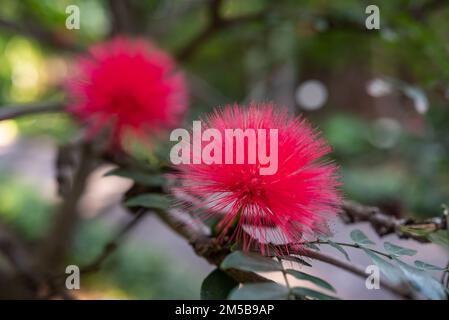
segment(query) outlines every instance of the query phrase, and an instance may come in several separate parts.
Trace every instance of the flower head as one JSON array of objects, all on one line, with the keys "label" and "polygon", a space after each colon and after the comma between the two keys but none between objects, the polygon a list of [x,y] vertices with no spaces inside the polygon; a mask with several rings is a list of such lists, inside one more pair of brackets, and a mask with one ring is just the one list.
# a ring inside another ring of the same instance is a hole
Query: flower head
[{"label": "flower head", "polygon": [[[256,244],[264,253],[264,247],[272,245],[283,245],[303,241],[326,230],[328,218],[338,214],[341,200],[337,189],[339,185],[336,166],[329,162],[319,160],[330,152],[330,148],[314,129],[301,117],[291,118],[286,111],[282,110],[271,104],[252,104],[248,107],[229,106],[219,110],[202,120],[202,127],[213,128],[222,134],[223,140],[228,139],[225,130],[230,129],[253,130],[266,129],[277,129],[277,150],[269,145],[274,143],[266,133],[266,149],[277,153],[277,171],[262,175],[260,168],[265,167],[268,163],[259,157],[250,161],[249,152],[260,148],[263,142],[259,137],[255,145],[251,145],[250,140],[244,140],[245,155],[243,163],[238,161],[198,163],[179,164],[181,185],[180,190],[191,199],[196,199],[195,208],[206,208],[207,218],[214,217],[219,218],[218,229],[222,236],[226,235],[232,241],[239,241],[245,250]],[[203,142],[202,147],[210,143],[220,144],[214,152],[221,150],[223,155],[231,148],[234,161],[238,152],[236,140],[228,144],[216,139]],[[190,153],[195,153],[195,146],[192,146]]]},{"label": "flower head", "polygon": [[89,136],[95,135],[100,131],[107,128],[111,134],[113,144],[120,145],[128,134],[135,136],[141,136],[146,133],[154,133],[164,128],[176,125],[187,106],[187,96],[183,75],[176,71],[174,63],[167,54],[155,48],[144,40],[133,40],[125,38],[117,38],[108,42],[96,45],[90,50],[90,54],[80,58],[76,66],[76,76],[70,80],[67,87],[72,102],[67,109],[87,125]]}]

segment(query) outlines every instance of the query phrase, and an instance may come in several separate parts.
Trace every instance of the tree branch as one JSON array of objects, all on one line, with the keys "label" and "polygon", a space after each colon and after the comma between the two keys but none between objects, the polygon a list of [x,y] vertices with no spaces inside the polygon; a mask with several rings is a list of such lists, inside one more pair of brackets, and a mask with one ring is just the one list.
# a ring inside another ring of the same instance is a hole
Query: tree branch
[{"label": "tree branch", "polygon": [[226,19],[222,18],[220,14],[220,10],[222,2],[221,0],[211,0],[209,8],[209,22],[206,28],[195,37],[183,48],[175,55],[178,61],[182,62],[190,58],[198,48],[204,44],[208,40],[217,33],[224,29],[228,27],[235,26],[247,22],[256,21],[262,18],[266,15],[267,11],[263,11],[258,13],[237,17]]},{"label": "tree branch", "polygon": [[0,108],[0,121],[6,120],[28,115],[43,113],[47,113],[64,112],[64,105],[59,102],[41,102],[33,104],[25,105],[18,105],[4,106]]},{"label": "tree branch", "polygon": [[[67,193],[63,193],[64,201],[60,209],[55,217],[54,223],[47,236],[42,242],[40,249],[37,255],[37,263],[41,268],[43,272],[57,268],[64,259],[79,217],[78,205],[86,186],[88,178],[94,167],[95,163],[93,160],[93,147],[90,143],[84,142],[79,147],[80,156],[78,165],[75,172],[73,180]],[[67,160],[71,159],[65,155],[70,151],[66,148],[61,148],[58,157],[58,161],[61,162],[61,157]],[[73,163],[68,164],[73,166]]]},{"label": "tree branch", "polygon": [[110,11],[112,23],[111,21],[111,28],[110,32],[111,36],[124,33],[133,33],[133,26],[131,14],[130,1],[120,0],[108,0],[108,4]]},{"label": "tree branch", "polygon": [[[204,258],[210,263],[218,267],[224,259],[230,252],[229,248],[225,248],[218,243],[215,239],[211,238],[202,225],[196,225],[191,221],[179,219],[175,213],[158,211],[157,216],[170,228],[179,235],[188,241],[192,246],[195,252],[200,256]],[[255,282],[269,282],[270,280],[255,273],[233,269],[229,269],[224,271],[237,281],[242,283]]]},{"label": "tree branch", "polygon": [[[425,234],[439,230],[448,230],[447,216],[444,216],[431,218],[423,221],[417,221],[411,218],[403,219],[398,219],[383,212],[379,208],[371,206],[367,206],[351,201],[344,201],[343,206],[343,212],[341,216],[344,222],[349,224],[359,222],[369,222],[378,235],[382,237],[389,234],[395,234],[400,238],[411,238],[421,242],[428,242],[427,238],[418,231],[422,231]],[[414,233],[406,230],[415,230],[418,232]]]},{"label": "tree branch", "polygon": [[114,252],[115,252],[123,238],[126,235],[137,225],[146,214],[148,210],[141,210],[135,214],[134,218],[119,231],[114,238],[105,245],[101,254],[89,264],[81,268],[80,271],[83,274],[94,272],[100,269],[105,260]]},{"label": "tree branch", "polygon": [[[219,13],[219,6],[221,1],[212,1],[210,7],[210,16],[209,23],[206,28],[195,37],[183,48],[176,54],[178,61],[182,62],[190,58],[196,50],[216,34],[228,27],[235,26],[242,23],[260,20],[267,14],[268,10],[264,10],[258,13],[227,19],[223,19]],[[332,31],[336,29],[341,30],[360,32],[366,33],[366,28],[362,21],[353,20],[346,17],[331,15],[317,16],[312,19],[316,20],[319,18],[324,19],[327,23],[327,31]],[[432,11],[436,10],[447,4],[441,0],[432,0],[420,7],[411,8],[408,13],[417,20],[424,20],[427,14]]]}]

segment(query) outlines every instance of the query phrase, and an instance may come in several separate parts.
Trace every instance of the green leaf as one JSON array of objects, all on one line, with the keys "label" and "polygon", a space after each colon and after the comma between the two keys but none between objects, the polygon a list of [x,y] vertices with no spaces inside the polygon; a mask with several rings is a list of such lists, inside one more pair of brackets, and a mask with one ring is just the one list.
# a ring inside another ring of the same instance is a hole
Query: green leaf
[{"label": "green leaf", "polygon": [[403,262],[397,259],[395,259],[399,267],[403,272],[406,277],[410,283],[415,289],[426,297],[433,300],[441,300],[446,299],[446,295],[445,290],[441,283],[435,279],[425,271],[418,269]]},{"label": "green leaf", "polygon": [[448,251],[449,249],[449,232],[446,230],[438,230],[440,231],[433,232],[427,235],[428,238],[431,242],[439,245],[445,247]]},{"label": "green leaf", "polygon": [[129,207],[135,207],[139,206],[151,209],[159,209],[164,210],[168,209],[171,205],[171,200],[167,196],[158,194],[142,194],[125,201],[125,205]]},{"label": "green leaf", "polygon": [[226,299],[232,290],[240,284],[221,270],[217,268],[210,273],[203,281],[201,288],[201,299],[206,300],[213,300]]},{"label": "green leaf", "polygon": [[379,268],[382,273],[394,284],[398,285],[403,282],[404,282],[404,276],[401,271],[400,269],[399,269],[394,265],[388,262],[384,259],[378,256],[378,255],[367,249],[363,249],[364,251]]},{"label": "green leaf", "polygon": [[230,295],[228,299],[235,300],[283,300],[288,299],[289,291],[285,286],[272,282],[266,282],[268,283],[246,284],[239,288],[233,290]]},{"label": "green leaf", "polygon": [[295,262],[305,266],[312,267],[312,265],[301,258],[300,258],[296,256],[282,256],[281,259],[283,260]]},{"label": "green leaf", "polygon": [[322,288],[335,292],[335,290],[333,286],[326,281],[322,279],[303,272],[296,270],[291,269],[287,269],[286,272],[291,275],[300,280],[305,280],[310,282]]},{"label": "green leaf", "polygon": [[350,236],[352,240],[358,244],[363,245],[374,245],[375,243],[370,240],[361,230],[357,229],[356,229],[352,231],[351,230]]},{"label": "green leaf", "polygon": [[221,269],[230,269],[232,268],[252,272],[261,272],[282,271],[283,269],[281,263],[270,258],[266,257],[253,253],[238,251],[234,251],[225,258],[221,265]]},{"label": "green leaf", "polygon": [[390,254],[392,255],[399,256],[405,255],[408,256],[414,256],[417,252],[416,250],[412,249],[410,249],[395,245],[389,242],[385,242],[384,245],[385,250]]},{"label": "green leaf", "polygon": [[426,263],[418,260],[414,262],[415,266],[420,269],[425,270],[433,270],[442,271],[446,270],[446,268],[435,266],[431,264]]},{"label": "green leaf", "polygon": [[155,187],[164,185],[166,181],[163,175],[157,173],[151,174],[153,173],[148,173],[135,170],[131,170],[119,168],[116,168],[106,173],[105,176],[118,176],[130,179],[144,186],[151,186]]},{"label": "green leaf", "polygon": [[349,262],[350,260],[349,256],[345,249],[340,245],[330,240],[327,240],[329,245],[333,247],[342,253]]},{"label": "green leaf", "polygon": [[294,287],[293,289],[292,287],[292,292],[296,295],[302,297],[308,297],[319,300],[338,300],[338,298],[319,292],[312,289],[301,287]]}]

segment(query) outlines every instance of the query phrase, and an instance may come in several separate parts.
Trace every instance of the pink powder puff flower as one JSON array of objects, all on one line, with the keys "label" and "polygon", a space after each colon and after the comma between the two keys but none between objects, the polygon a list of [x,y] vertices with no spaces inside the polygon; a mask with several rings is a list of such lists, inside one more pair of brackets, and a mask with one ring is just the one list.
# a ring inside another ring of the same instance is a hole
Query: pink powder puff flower
[{"label": "pink powder puff flower", "polygon": [[144,40],[136,40],[120,37],[94,46],[89,50],[90,54],[80,58],[76,65],[75,76],[68,81],[67,89],[70,100],[68,111],[74,115],[87,126],[89,138],[107,129],[111,136],[111,144],[120,148],[124,138],[128,136],[143,138],[146,133],[154,134],[165,128],[172,127],[179,123],[181,117],[188,105],[186,87],[183,76],[180,72],[176,71],[174,63],[169,55],[155,48],[149,43]]},{"label": "pink powder puff flower", "polygon": [[[243,164],[212,163],[188,164],[181,164],[176,167],[181,171],[178,175],[181,185],[178,190],[192,199],[197,199],[193,209],[206,210],[206,214],[201,218],[218,218],[219,238],[239,242],[245,251],[255,246],[263,253],[273,245],[294,244],[321,234],[326,229],[329,218],[337,215],[340,211],[341,199],[338,189],[339,184],[336,167],[332,162],[320,160],[332,150],[314,129],[301,117],[291,118],[286,111],[278,108],[272,104],[252,104],[247,108],[236,105],[219,110],[201,120],[202,128],[215,128],[225,137],[225,129],[278,129],[278,170],[272,175],[261,175],[259,170],[262,165],[259,160],[252,164],[248,162],[248,153]],[[235,160],[237,143],[233,143],[233,155]],[[224,158],[226,145],[222,142],[222,153]],[[247,139],[244,147],[249,147]],[[194,148],[189,148],[192,154]],[[255,148],[259,146],[249,146]]]}]

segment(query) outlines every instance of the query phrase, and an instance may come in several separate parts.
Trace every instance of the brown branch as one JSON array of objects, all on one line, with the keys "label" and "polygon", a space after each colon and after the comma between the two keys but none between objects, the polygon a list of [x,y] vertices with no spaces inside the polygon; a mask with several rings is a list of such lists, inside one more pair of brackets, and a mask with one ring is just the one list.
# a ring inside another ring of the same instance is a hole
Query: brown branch
[{"label": "brown branch", "polygon": [[[37,264],[41,267],[42,271],[51,270],[58,267],[65,257],[66,252],[72,238],[73,232],[79,219],[78,204],[85,189],[87,183],[87,179],[94,167],[93,156],[93,148],[91,144],[85,142],[80,145],[80,153],[79,164],[76,169],[73,180],[68,192],[64,196],[64,201],[59,211],[57,212],[54,223],[45,239],[43,240],[37,256]],[[66,153],[71,151],[66,148],[60,149],[59,158],[65,157]]]},{"label": "brown branch", "polygon": [[267,11],[263,11],[258,13],[237,17],[226,19],[222,18],[220,14],[220,10],[222,2],[221,0],[211,0],[209,8],[209,22],[206,28],[195,37],[184,47],[175,55],[178,61],[182,62],[188,59],[193,55],[196,50],[216,34],[221,31],[228,27],[232,27],[243,23],[260,20],[262,18],[266,15]]},{"label": "brown branch", "polygon": [[[175,212],[168,212],[156,211],[158,217],[176,233],[188,241],[192,246],[196,253],[207,260],[212,264],[219,266],[223,260],[230,252],[228,248],[224,248],[215,241],[211,239],[203,226],[195,226],[192,221],[180,219]],[[102,252],[89,264],[81,268],[81,273],[85,274],[98,271],[104,262],[110,255],[116,251],[123,237],[139,223],[148,210],[142,208],[138,208],[135,213],[135,217],[122,229],[118,233],[114,238],[105,245]],[[232,269],[225,271],[238,282],[269,282],[270,280],[255,273]],[[64,276],[64,274],[59,274],[56,278]]]},{"label": "brown branch", "polygon": [[[208,237],[202,237],[190,242],[196,254],[207,260],[211,264],[219,267],[227,255],[231,253],[230,249],[222,246],[215,239]],[[254,272],[250,272],[234,269],[227,269],[223,271],[225,272],[234,279],[238,282],[242,283],[261,282],[269,282],[272,281]]]},{"label": "brown branch", "polygon": [[[425,234],[440,230],[448,230],[447,217],[444,216],[431,218],[423,221],[417,221],[411,218],[403,219],[398,219],[381,211],[379,208],[371,206],[367,206],[351,201],[344,201],[343,206],[343,212],[341,216],[344,222],[349,224],[359,222],[369,222],[378,235],[382,237],[389,234],[395,234],[400,238],[411,238],[421,242],[428,242]],[[414,234],[412,230],[417,231]]]},{"label": "brown branch", "polygon": [[0,108],[0,121],[11,119],[23,116],[44,113],[64,112],[64,104],[57,102],[42,102],[38,103],[26,105],[18,105],[4,106]]},{"label": "brown branch", "polygon": [[122,0],[108,0],[108,4],[111,17],[111,28],[110,32],[111,36],[124,33],[133,33],[133,20],[131,16],[131,11],[130,5],[131,5],[130,1]]},{"label": "brown branch", "polygon": [[[65,198],[65,201],[51,231],[41,246],[41,250],[38,252],[37,261],[44,278],[50,289],[45,297],[48,299],[56,296],[60,296],[65,299],[73,299],[65,289],[64,284],[61,280],[67,275],[64,272],[49,270],[57,268],[65,255],[78,219],[78,203],[86,184],[86,180],[91,171],[101,162],[94,158],[104,151],[104,147],[101,143],[101,139],[96,139],[100,141],[89,143],[81,141],[75,141],[71,144],[61,147],[57,161],[57,179],[59,188],[58,192],[61,197]],[[87,265],[80,268],[80,273],[85,274],[99,270],[104,262],[111,254],[115,252],[123,238],[135,227],[145,214],[147,210],[138,209],[135,213],[135,217],[122,228],[117,233],[104,247],[100,255]]]},{"label": "brown branch", "polygon": [[[115,252],[123,239],[138,223],[146,214],[146,210],[140,210],[131,221],[124,226],[109,242],[105,244],[101,253],[92,261],[88,264],[80,268],[80,274],[86,274],[95,272],[101,269],[102,265],[111,254]],[[55,275],[49,276],[49,282],[55,283],[67,275],[64,273],[60,273]]]},{"label": "brown branch", "polygon": [[[180,219],[174,213],[158,211],[157,216],[170,228],[179,235],[188,241],[192,246],[195,252],[200,256],[204,258],[210,263],[218,267],[224,259],[230,252],[229,248],[222,247],[215,239],[210,238],[209,234],[205,232],[205,228],[196,221],[197,225],[192,221]],[[233,269],[225,270],[225,272],[237,281],[242,283],[249,282],[269,282],[270,280],[255,273]]]}]

